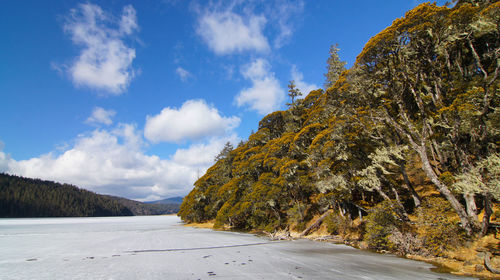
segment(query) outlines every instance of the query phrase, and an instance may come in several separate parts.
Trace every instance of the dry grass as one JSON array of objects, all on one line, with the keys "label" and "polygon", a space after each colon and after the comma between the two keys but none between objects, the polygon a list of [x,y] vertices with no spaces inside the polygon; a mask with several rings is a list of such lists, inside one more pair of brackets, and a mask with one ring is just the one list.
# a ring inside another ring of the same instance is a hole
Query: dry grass
[{"label": "dry grass", "polygon": [[209,221],[211,222],[199,223],[189,223],[183,225],[187,227],[204,228],[213,229],[214,223],[213,221]]},{"label": "dry grass", "polygon": [[[490,234],[469,244],[464,244],[464,246],[455,250],[449,251],[444,254],[447,257],[428,257],[411,255],[407,255],[408,258],[421,261],[429,262],[445,268],[444,270],[449,270],[449,272],[454,274],[478,277],[486,279],[500,279],[500,275],[489,272],[484,266],[484,251],[494,252],[492,253],[498,252],[499,246],[499,239],[496,238],[494,234]],[[494,254],[491,260],[491,265],[496,268],[500,268],[500,256]]]}]

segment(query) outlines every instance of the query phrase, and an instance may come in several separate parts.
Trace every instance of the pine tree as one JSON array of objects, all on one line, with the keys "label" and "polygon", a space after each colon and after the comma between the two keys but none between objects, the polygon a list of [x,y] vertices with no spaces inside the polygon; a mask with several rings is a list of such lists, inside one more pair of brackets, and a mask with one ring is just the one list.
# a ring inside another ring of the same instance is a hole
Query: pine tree
[{"label": "pine tree", "polygon": [[327,61],[327,72],[325,75],[326,78],[325,89],[327,89],[333,85],[336,82],[340,75],[346,68],[345,69],[346,62],[340,60],[338,53],[339,49],[337,44],[334,45],[331,45],[330,50],[330,55]]},{"label": "pine tree", "polygon": [[233,145],[228,141],[225,145],[224,147],[218,155],[216,156],[214,161],[216,162],[224,158],[226,158],[228,157],[230,152],[234,149]]},{"label": "pine tree", "polygon": [[291,99],[291,103],[287,103],[286,105],[292,107],[290,106],[294,106],[296,101],[295,98],[296,98],[303,95],[302,94],[298,88],[296,86],[294,80],[291,80],[288,85],[289,91],[288,95]]}]

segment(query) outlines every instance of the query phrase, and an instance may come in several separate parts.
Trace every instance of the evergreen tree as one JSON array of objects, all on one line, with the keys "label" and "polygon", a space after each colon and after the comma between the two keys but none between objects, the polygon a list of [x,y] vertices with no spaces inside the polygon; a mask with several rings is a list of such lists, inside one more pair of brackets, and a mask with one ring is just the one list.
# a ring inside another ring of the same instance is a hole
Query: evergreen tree
[{"label": "evergreen tree", "polygon": [[133,215],[130,209],[118,202],[110,198],[88,191],[80,189],[74,186],[36,179],[32,179],[9,175],[0,173],[0,217],[78,217],[101,216],[124,216]]},{"label": "evergreen tree", "polygon": [[290,97],[291,101],[291,102],[286,104],[286,105],[291,107],[295,105],[296,101],[295,99],[302,95],[301,91],[296,87],[294,80],[291,80],[288,85],[288,96]]},{"label": "evergreen tree", "polygon": [[327,89],[333,85],[337,80],[340,76],[341,73],[346,70],[345,66],[346,62],[340,60],[338,53],[339,49],[337,44],[333,45],[331,45],[329,53],[330,56],[327,60],[327,72],[325,75],[326,78],[325,89]]},{"label": "evergreen tree", "polygon": [[215,158],[214,162],[215,161],[216,162],[220,160],[228,157],[230,152],[234,149],[233,145],[228,141],[225,145],[224,147]]},{"label": "evergreen tree", "polygon": [[[218,161],[195,183],[195,187],[182,204],[179,216],[189,223],[216,219],[215,226],[245,229],[261,229],[271,232],[276,229],[299,228],[314,217],[330,211],[338,211],[338,215],[347,221],[356,215],[373,222],[372,233],[379,234],[378,228],[385,226],[379,218],[365,217],[380,205],[391,210],[397,222],[405,225],[383,233],[388,238],[407,229],[408,216],[431,206],[420,202],[428,200],[429,193],[440,193],[449,209],[445,214],[454,222],[460,220],[461,228],[471,236],[487,230],[500,196],[499,183],[500,103],[498,77],[500,72],[498,24],[500,4],[485,2],[479,5],[463,4],[451,9],[430,4],[419,5],[369,41],[351,69],[344,71],[345,63],[339,60],[337,46],[332,46],[328,60],[327,91],[313,91],[298,104],[294,81],[289,84],[290,109],[267,114],[259,123],[258,130],[245,142],[229,153],[230,160]],[[420,192],[425,180],[426,188],[434,187],[434,192]],[[484,207],[475,207],[476,198]],[[484,217],[481,225],[478,218]]]}]

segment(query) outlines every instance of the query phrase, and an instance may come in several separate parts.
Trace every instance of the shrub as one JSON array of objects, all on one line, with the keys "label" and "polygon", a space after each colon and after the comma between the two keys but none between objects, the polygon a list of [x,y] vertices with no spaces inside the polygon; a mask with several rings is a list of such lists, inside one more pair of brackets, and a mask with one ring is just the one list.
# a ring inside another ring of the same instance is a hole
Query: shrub
[{"label": "shrub", "polygon": [[304,230],[306,227],[306,222],[304,219],[306,213],[306,209],[304,205],[297,202],[294,206],[287,211],[288,218],[291,223],[294,224],[294,229],[300,231]]},{"label": "shrub", "polygon": [[352,222],[349,218],[345,217],[343,217],[337,214],[332,213],[327,217],[325,218],[325,222],[327,227],[327,231],[331,234],[338,235],[345,237],[347,234],[351,227]]},{"label": "shrub", "polygon": [[389,236],[389,240],[394,245],[394,249],[397,254],[403,256],[410,254],[428,255],[428,252],[424,246],[423,241],[418,235],[412,232],[402,232],[395,228],[394,228]]},{"label": "shrub", "polygon": [[369,248],[377,250],[392,250],[395,245],[389,238],[394,229],[398,229],[400,227],[400,223],[395,212],[391,207],[391,202],[384,201],[371,210],[373,211],[366,217],[365,232],[364,238],[367,243]]},{"label": "shrub", "polygon": [[417,224],[420,230],[420,234],[424,240],[424,244],[431,254],[439,256],[443,254],[443,251],[455,248],[465,241],[465,234],[462,228],[452,218],[454,213],[448,201],[438,197],[425,199],[417,212],[418,217]]}]

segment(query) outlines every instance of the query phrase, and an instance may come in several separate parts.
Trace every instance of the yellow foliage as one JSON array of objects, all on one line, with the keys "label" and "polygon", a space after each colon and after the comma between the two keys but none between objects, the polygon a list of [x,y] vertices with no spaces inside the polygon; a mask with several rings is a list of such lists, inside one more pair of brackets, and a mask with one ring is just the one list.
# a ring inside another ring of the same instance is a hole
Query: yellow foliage
[{"label": "yellow foliage", "polygon": [[435,23],[442,13],[449,10],[447,7],[439,7],[434,4],[423,3],[406,13],[404,18],[400,18],[393,21],[392,25],[386,28],[378,34],[370,39],[364,47],[363,50],[356,59],[356,65],[360,65],[371,62],[379,56],[384,54],[383,50],[387,49],[389,51],[394,48],[391,44],[398,44],[398,36],[406,32],[410,33],[427,29]]},{"label": "yellow foliage", "polygon": [[324,129],[314,137],[313,141],[311,143],[310,149],[317,149],[319,145],[320,145],[327,139],[326,135],[327,136],[331,133],[332,133],[331,129]]},{"label": "yellow foliage", "polygon": [[314,133],[317,131],[321,130],[323,127],[323,125],[318,123],[314,123],[307,126],[300,130],[296,135],[293,140],[293,144],[294,143],[300,140],[301,137],[306,137],[310,139],[312,139],[312,137],[310,137],[309,133]]}]

